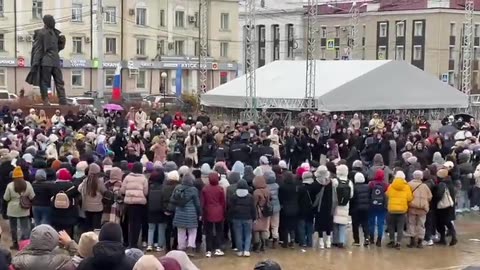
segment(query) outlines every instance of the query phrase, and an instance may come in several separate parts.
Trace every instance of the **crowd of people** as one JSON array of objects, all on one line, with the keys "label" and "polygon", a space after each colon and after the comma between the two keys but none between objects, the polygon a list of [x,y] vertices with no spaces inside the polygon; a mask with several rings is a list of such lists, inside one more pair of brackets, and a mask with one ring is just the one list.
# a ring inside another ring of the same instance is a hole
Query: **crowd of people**
[{"label": "crowd of people", "polygon": [[[262,114],[257,123],[236,123],[232,125],[213,125],[205,111],[197,116],[153,112],[149,115],[141,109],[132,108],[126,113],[108,110],[61,114],[59,110],[50,118],[32,108],[26,116],[19,110],[12,112],[5,106],[0,113],[0,127],[2,131],[0,154],[0,192],[3,196],[2,213],[9,221],[13,249],[20,250],[10,262],[15,270],[29,269],[38,264],[48,266],[58,264],[54,269],[196,269],[187,257],[196,256],[204,248],[206,257],[223,256],[230,247],[239,257],[249,257],[251,251],[263,252],[268,248],[345,248],[348,244],[347,224],[352,223],[353,246],[384,246],[400,249],[406,234],[409,248],[437,245],[454,245],[458,242],[454,222],[456,214],[480,210],[480,172],[476,121],[465,123],[460,131],[455,126],[455,119],[447,118],[443,132],[432,131],[425,118],[413,123],[394,115],[383,120],[376,113],[370,121],[356,114],[349,121],[342,115],[315,115],[310,118],[308,126],[286,127],[278,116],[271,120]],[[166,267],[170,258],[178,259],[181,268]],[[255,269],[279,269],[274,262],[261,262],[266,268]],[[149,252],[166,252],[166,257],[156,260]],[[129,258],[128,252],[135,252],[140,249],[137,263]],[[56,251],[59,243],[66,251]],[[389,239],[382,237],[386,228]],[[20,247],[25,240],[29,242],[26,247]]]}]

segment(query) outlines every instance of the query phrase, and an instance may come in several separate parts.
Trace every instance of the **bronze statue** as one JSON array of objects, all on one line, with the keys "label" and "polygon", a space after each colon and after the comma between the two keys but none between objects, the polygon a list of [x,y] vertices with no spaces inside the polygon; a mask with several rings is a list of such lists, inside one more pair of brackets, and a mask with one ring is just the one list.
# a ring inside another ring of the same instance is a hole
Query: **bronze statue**
[{"label": "bronze statue", "polygon": [[40,92],[44,105],[50,105],[48,97],[48,89],[51,84],[51,78],[53,75],[56,90],[60,105],[66,105],[66,99],[64,83],[60,63],[59,52],[64,49],[66,40],[59,30],[55,28],[55,20],[52,15],[46,15],[43,17],[44,27],[41,29],[35,30],[33,39],[34,39],[31,55],[31,69],[25,81],[40,88]]}]

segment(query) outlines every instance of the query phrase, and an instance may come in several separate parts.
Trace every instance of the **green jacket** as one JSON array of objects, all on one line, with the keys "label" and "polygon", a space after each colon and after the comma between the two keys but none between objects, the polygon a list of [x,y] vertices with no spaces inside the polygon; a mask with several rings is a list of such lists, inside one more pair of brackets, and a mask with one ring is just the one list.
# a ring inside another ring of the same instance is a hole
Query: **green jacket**
[{"label": "green jacket", "polygon": [[[8,203],[7,212],[7,216],[12,217],[26,217],[30,216],[30,209],[23,209],[20,205],[20,194],[14,191],[14,182],[10,182],[7,186],[3,199]],[[26,190],[23,195],[27,196],[32,201],[35,196],[35,194],[31,184],[28,182],[26,182],[27,186]]]}]

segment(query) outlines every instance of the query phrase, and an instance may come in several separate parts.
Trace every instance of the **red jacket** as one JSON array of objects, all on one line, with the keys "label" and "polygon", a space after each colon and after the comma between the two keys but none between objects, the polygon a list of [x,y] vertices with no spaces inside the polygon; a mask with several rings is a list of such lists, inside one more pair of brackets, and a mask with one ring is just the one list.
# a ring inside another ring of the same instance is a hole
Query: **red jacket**
[{"label": "red jacket", "polygon": [[178,128],[182,127],[185,122],[182,117],[181,113],[177,112],[175,115],[173,122],[173,125],[177,127]]},{"label": "red jacket", "polygon": [[218,173],[210,173],[209,177],[209,181],[210,185],[205,186],[202,190],[201,195],[201,203],[203,210],[203,220],[207,222],[220,222],[224,221],[225,217],[226,207],[226,201],[224,192],[223,188],[219,186],[219,177]]}]

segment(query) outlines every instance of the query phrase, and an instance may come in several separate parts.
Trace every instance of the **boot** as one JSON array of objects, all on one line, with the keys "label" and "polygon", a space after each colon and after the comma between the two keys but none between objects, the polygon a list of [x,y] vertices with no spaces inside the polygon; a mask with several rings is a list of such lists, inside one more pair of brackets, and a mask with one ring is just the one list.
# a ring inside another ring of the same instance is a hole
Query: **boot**
[{"label": "boot", "polygon": [[332,247],[331,238],[332,237],[327,235],[326,243],[324,244],[326,244],[326,248],[329,249]]},{"label": "boot", "polygon": [[[379,236],[379,238],[377,238],[376,245],[377,247],[381,247],[382,245],[382,240]],[[372,239],[374,239],[373,237]]]},{"label": "boot", "polygon": [[259,248],[260,244],[258,243],[254,243],[252,249],[253,252],[259,252]]},{"label": "boot", "polygon": [[439,245],[447,245],[446,239],[445,235],[442,235],[440,239],[437,243]]},{"label": "boot", "polygon": [[414,248],[416,246],[415,241],[415,240],[412,236],[410,239],[410,243],[406,246],[409,248]]},{"label": "boot", "polygon": [[[276,247],[278,240],[274,238],[273,237],[272,244],[272,249],[276,249]],[[283,244],[282,242],[282,248],[283,246],[284,245],[288,244],[284,242]]]},{"label": "boot", "polygon": [[417,244],[417,246],[416,247],[420,249],[424,248],[423,247],[423,239],[418,239]]},{"label": "boot", "polygon": [[265,240],[263,239],[261,239],[260,248],[260,252],[264,252],[265,250]]},{"label": "boot", "polygon": [[318,243],[318,248],[321,249],[325,249],[325,243],[323,238],[319,238]]},{"label": "boot", "polygon": [[458,242],[458,241],[455,235],[454,235],[451,240],[450,245],[451,246],[455,246]]},{"label": "boot", "polygon": [[51,106],[51,103],[50,103],[48,98],[49,97],[43,99],[43,105],[46,106]]}]

